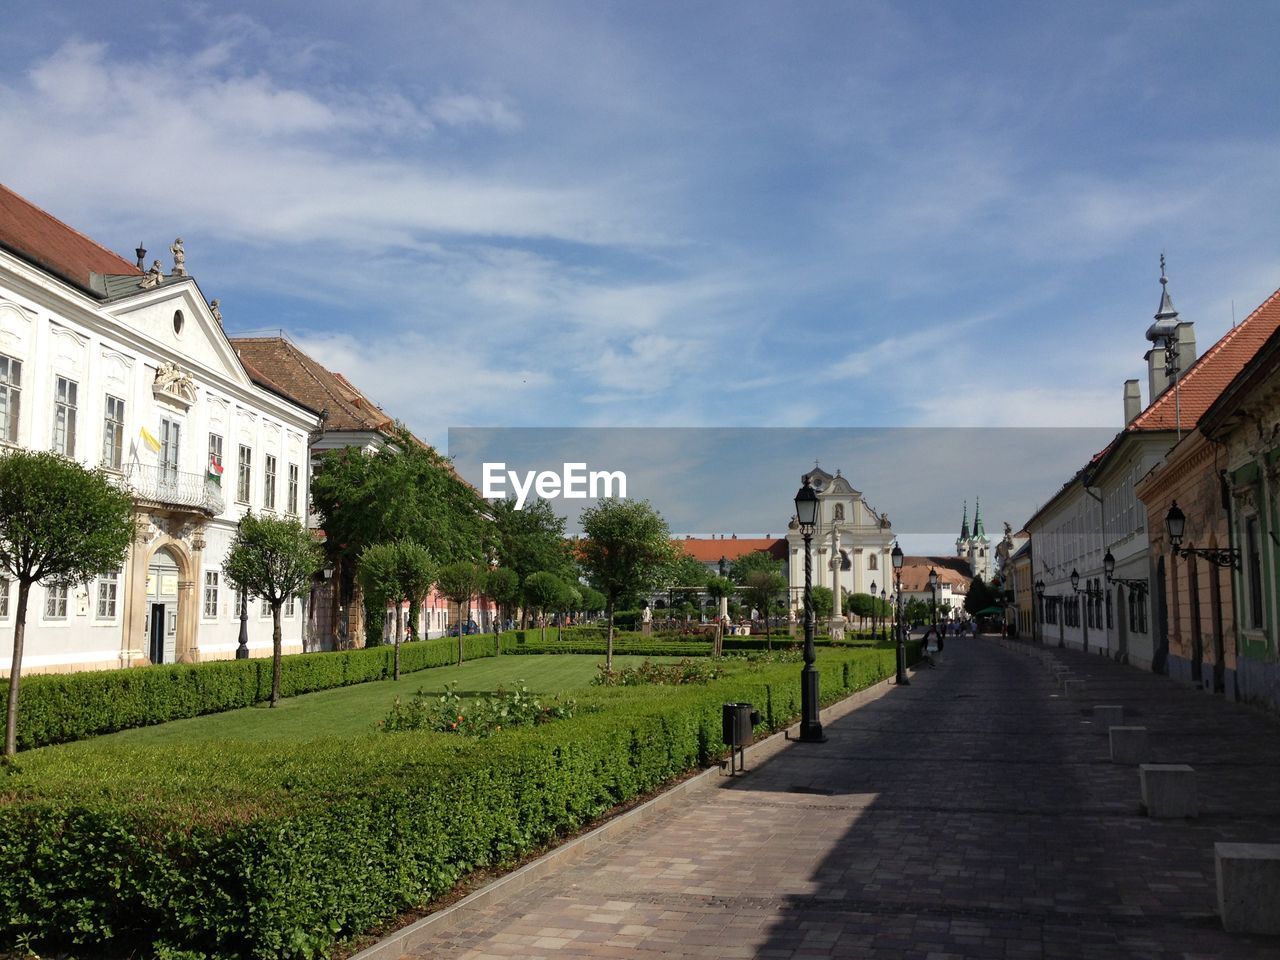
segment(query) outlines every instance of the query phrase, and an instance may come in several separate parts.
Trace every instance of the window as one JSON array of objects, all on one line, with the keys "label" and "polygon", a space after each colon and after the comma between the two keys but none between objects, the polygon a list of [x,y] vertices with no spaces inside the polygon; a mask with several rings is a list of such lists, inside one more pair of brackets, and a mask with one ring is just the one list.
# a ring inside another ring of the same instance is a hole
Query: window
[{"label": "window", "polygon": [[21,362],[9,357],[0,355],[0,440],[13,443],[17,443],[20,400]]},{"label": "window", "polygon": [[67,616],[68,588],[66,584],[48,585],[45,590],[46,598],[45,615],[47,619],[65,619]]},{"label": "window", "polygon": [[234,606],[233,613],[236,618],[238,618],[242,609],[245,609],[247,614],[247,606],[243,591],[239,587],[235,587],[234,592]]},{"label": "window", "polygon": [[119,571],[115,571],[103,575],[98,579],[97,596],[97,618],[102,619],[115,619],[117,611],[117,602],[119,578]]},{"label": "window", "polygon": [[179,461],[180,424],[163,418],[160,423],[161,440],[160,463],[161,476],[171,480],[176,480]]},{"label": "window", "polygon": [[9,615],[10,593],[10,582],[8,579],[0,578],[0,619],[7,619]]},{"label": "window", "polygon": [[216,484],[221,485],[221,478],[223,470],[223,436],[211,433],[208,436],[208,449],[209,461],[207,469],[209,475]]},{"label": "window", "polygon": [[261,599],[260,610],[260,616],[265,618],[272,616],[271,606],[268,600],[265,597]]},{"label": "window", "polygon": [[1134,590],[1129,592],[1129,625],[1131,632],[1143,634],[1147,633],[1147,618],[1145,596],[1141,591]]},{"label": "window", "polygon": [[219,587],[219,573],[214,571],[206,571],[204,575],[203,600],[203,616],[208,619],[215,619],[218,615]]},{"label": "window", "polygon": [[1248,584],[1249,624],[1251,628],[1258,629],[1263,627],[1262,573],[1260,548],[1261,542],[1258,517],[1254,515],[1246,520],[1247,579]]},{"label": "window", "polygon": [[239,445],[238,471],[237,500],[242,503],[249,503],[251,488],[251,449],[244,445]]},{"label": "window", "polygon": [[266,455],[264,462],[264,476],[263,507],[267,510],[274,510],[276,505],[277,458],[271,455]]},{"label": "window", "polygon": [[284,616],[291,618],[295,616],[296,612],[296,597],[290,595],[286,600],[283,609]]},{"label": "window", "polygon": [[122,399],[107,394],[105,402],[102,465],[115,470],[121,469],[122,463],[124,428],[124,415],[125,405]]},{"label": "window", "polygon": [[288,464],[288,481],[287,506],[289,514],[296,516],[298,513],[299,495],[299,469],[298,464]]},{"label": "window", "polygon": [[56,382],[53,435],[53,451],[68,457],[75,457],[77,397],[78,385],[67,378],[57,377]]}]

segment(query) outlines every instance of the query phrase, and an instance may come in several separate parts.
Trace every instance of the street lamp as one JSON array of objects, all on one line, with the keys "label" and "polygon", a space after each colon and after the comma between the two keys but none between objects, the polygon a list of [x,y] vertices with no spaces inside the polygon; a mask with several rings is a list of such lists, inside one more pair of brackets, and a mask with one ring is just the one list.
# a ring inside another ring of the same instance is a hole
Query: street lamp
[{"label": "street lamp", "polygon": [[873,622],[872,637],[874,641],[878,633],[878,610],[875,606],[874,601],[876,594],[876,583],[873,579],[870,584],[870,594],[873,600],[873,612],[872,616]]},{"label": "street lamp", "polygon": [[809,475],[804,475],[801,487],[795,497],[796,518],[803,537],[805,564],[804,597],[805,622],[804,629],[804,665],[801,676],[801,698],[802,714],[799,740],[806,742],[824,742],[825,738],[818,713],[819,695],[819,675],[815,665],[814,633],[815,627],[815,613],[812,594],[812,562],[811,543],[818,512],[818,496],[811,483]]},{"label": "street lamp", "polygon": [[880,594],[881,604],[879,609],[881,620],[881,628],[879,640],[887,639],[887,621],[888,617],[885,605],[886,601],[886,591],[882,587]]},{"label": "street lamp", "polygon": [[238,642],[238,646],[235,653],[235,659],[249,659],[247,619],[247,591],[241,586],[240,591],[240,606],[239,617],[240,621]]},{"label": "street lamp", "polygon": [[939,626],[937,611],[937,590],[939,579],[936,568],[931,568],[928,576],[928,580],[932,595],[932,615],[934,630],[937,640],[938,652],[941,654],[944,648],[944,643]]},{"label": "street lamp", "polygon": [[1218,566],[1225,567],[1229,566],[1237,570],[1241,569],[1241,550],[1235,547],[1223,548],[1212,548],[1180,547],[1181,542],[1185,533],[1186,517],[1174,500],[1166,516],[1165,523],[1174,556],[1194,556],[1201,557]]},{"label": "street lamp", "polygon": [[904,554],[896,540],[891,553],[891,561],[894,572],[896,597],[895,620],[895,629],[898,649],[896,682],[899,686],[910,685],[906,673],[905,633],[903,619],[901,579],[901,572],[904,562]]},{"label": "street lamp", "polygon": [[1114,576],[1116,561],[1109,549],[1103,558],[1104,572],[1108,583],[1114,583],[1122,585],[1131,591],[1145,593],[1148,586],[1148,580],[1142,579],[1118,578]]}]

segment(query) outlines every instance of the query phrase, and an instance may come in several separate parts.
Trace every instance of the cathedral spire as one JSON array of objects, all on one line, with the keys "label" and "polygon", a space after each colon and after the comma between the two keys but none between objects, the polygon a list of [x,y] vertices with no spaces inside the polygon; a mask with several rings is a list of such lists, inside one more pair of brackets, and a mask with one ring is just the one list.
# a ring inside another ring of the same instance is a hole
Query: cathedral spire
[{"label": "cathedral spire", "polygon": [[985,538],[985,531],[982,519],[980,513],[980,498],[975,498],[975,515],[973,533],[973,537],[980,540]]},{"label": "cathedral spire", "polygon": [[967,512],[967,499],[964,503],[964,512],[961,531],[959,540],[966,541],[970,538],[970,531]]}]

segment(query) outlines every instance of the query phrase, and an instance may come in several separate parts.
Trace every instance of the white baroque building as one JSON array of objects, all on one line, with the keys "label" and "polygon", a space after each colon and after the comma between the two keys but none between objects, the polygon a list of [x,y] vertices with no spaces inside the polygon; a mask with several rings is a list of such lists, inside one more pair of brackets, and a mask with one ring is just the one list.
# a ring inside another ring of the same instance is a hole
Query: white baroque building
[{"label": "white baroque building", "polygon": [[[54,450],[89,466],[102,466],[133,496],[139,533],[121,569],[79,587],[34,586],[28,616],[23,672],[80,670],[234,657],[238,645],[240,605],[221,568],[238,522],[247,510],[305,518],[309,497],[309,437],[321,422],[315,411],[255,384],[224,334],[216,299],[211,306],[187,271],[181,240],[170,248],[174,266],[166,275],[155,260],[150,270],[118,256],[0,186],[0,446]],[[0,655],[0,673],[9,671],[17,589],[0,580]],[[248,644],[250,655],[270,655],[272,622],[264,603],[249,603]],[[285,652],[302,650],[304,614],[300,600],[283,608]]]}]

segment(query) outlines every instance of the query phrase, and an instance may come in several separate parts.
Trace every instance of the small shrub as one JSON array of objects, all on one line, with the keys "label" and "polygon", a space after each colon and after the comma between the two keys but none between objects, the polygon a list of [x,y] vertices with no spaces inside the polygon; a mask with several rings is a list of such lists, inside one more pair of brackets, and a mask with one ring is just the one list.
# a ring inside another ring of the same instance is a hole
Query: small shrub
[{"label": "small shrub", "polygon": [[573,717],[577,703],[572,700],[561,701],[558,695],[546,704],[530,693],[523,681],[517,680],[512,691],[501,688],[491,695],[466,701],[456,692],[456,683],[447,684],[442,694],[429,693],[421,689],[404,705],[397,697],[390,713],[378,726],[385,732],[419,731],[423,730],[486,737],[507,729],[524,726],[532,726]]},{"label": "small shrub", "polygon": [[664,685],[705,684],[723,675],[723,669],[705,661],[696,661],[685,658],[675,664],[654,664],[647,660],[638,666],[616,670],[609,670],[604,663],[598,666],[598,675],[591,681],[596,686],[638,686],[648,684]]}]

